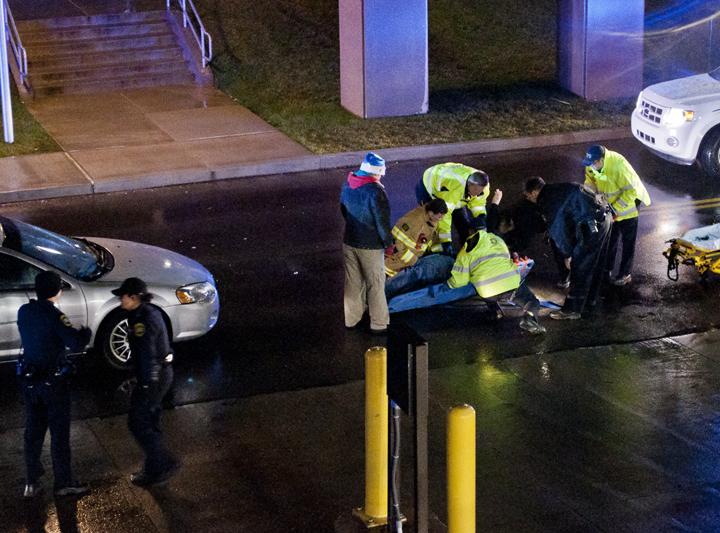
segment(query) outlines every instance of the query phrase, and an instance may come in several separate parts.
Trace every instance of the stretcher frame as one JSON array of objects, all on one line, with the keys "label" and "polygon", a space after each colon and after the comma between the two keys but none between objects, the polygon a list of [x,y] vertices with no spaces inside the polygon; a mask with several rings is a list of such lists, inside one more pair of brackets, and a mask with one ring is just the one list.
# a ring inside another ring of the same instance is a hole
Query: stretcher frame
[{"label": "stretcher frame", "polygon": [[720,274],[720,249],[710,250],[699,247],[688,241],[681,238],[677,238],[665,242],[670,244],[669,248],[662,253],[668,259],[667,276],[671,281],[677,281],[679,277],[679,272],[678,267],[680,264],[692,266],[696,269],[701,276],[703,280],[708,279],[709,273]]}]

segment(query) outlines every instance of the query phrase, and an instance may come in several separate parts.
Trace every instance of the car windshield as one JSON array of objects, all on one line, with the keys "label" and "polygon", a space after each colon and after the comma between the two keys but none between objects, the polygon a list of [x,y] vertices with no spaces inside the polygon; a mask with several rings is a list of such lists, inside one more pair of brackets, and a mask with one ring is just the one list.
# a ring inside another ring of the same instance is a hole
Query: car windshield
[{"label": "car windshield", "polygon": [[708,73],[712,78],[718,81],[720,81],[720,67],[717,67]]},{"label": "car windshield", "polygon": [[0,217],[0,225],[3,229],[4,239],[1,246],[17,251],[54,267],[77,279],[85,281],[95,279],[104,273],[101,253],[97,250],[87,241],[70,238],[17,220]]}]

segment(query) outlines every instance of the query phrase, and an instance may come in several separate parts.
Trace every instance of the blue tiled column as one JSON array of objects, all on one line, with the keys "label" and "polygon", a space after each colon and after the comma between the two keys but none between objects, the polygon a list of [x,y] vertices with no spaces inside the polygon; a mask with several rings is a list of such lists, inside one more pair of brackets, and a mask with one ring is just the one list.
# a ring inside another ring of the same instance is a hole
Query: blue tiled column
[{"label": "blue tiled column", "polygon": [[426,113],[428,109],[428,21],[427,0],[339,0],[340,66],[341,104],[354,114],[366,118],[409,115]]},{"label": "blue tiled column", "polygon": [[636,96],[643,86],[643,56],[644,0],[558,0],[558,68],[559,80],[562,87],[589,100],[602,100],[619,97]]}]

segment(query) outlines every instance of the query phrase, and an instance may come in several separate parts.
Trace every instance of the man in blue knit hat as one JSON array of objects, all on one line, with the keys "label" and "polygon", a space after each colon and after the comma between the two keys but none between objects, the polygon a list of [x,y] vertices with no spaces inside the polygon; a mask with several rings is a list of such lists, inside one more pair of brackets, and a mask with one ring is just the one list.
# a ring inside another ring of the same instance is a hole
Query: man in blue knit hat
[{"label": "man in blue knit hat", "polygon": [[343,243],[343,250],[345,271],[344,294],[344,306],[345,326],[350,329],[357,327],[367,307],[370,317],[370,332],[377,334],[384,334],[390,321],[385,292],[384,250],[393,244],[391,231],[389,202],[384,188],[380,181],[385,172],[385,160],[377,154],[371,152],[366,155],[357,171],[349,173],[340,195],[341,211],[346,222]]}]

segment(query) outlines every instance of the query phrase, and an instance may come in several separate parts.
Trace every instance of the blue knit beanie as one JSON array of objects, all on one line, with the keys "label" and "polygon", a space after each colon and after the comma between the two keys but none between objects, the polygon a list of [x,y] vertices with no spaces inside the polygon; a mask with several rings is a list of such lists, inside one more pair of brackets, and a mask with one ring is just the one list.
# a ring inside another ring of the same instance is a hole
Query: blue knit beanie
[{"label": "blue knit beanie", "polygon": [[358,176],[368,176],[372,175],[377,176],[384,176],[386,168],[384,159],[375,153],[369,151],[366,155],[358,170],[355,174]]}]

